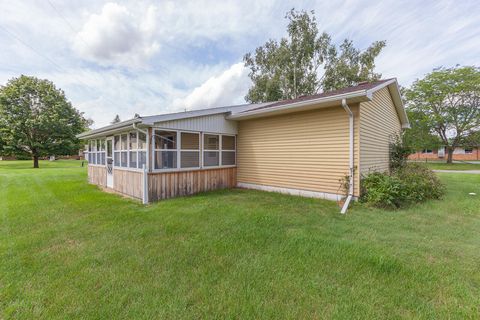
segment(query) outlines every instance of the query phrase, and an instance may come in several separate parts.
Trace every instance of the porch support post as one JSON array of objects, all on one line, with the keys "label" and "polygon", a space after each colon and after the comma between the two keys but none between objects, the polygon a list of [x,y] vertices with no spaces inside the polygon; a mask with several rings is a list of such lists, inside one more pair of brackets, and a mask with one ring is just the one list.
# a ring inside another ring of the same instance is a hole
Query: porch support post
[{"label": "porch support post", "polygon": [[148,172],[145,164],[143,164],[142,173],[143,186],[142,195],[142,203],[144,204],[148,204]]}]

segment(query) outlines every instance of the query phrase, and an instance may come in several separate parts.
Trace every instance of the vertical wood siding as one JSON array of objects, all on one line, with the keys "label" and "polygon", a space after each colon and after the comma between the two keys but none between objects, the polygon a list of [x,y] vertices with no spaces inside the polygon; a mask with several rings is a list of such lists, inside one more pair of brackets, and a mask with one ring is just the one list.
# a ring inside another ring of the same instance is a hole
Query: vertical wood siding
[{"label": "vertical wood siding", "polygon": [[88,165],[88,182],[91,184],[100,185],[98,186],[106,187],[106,169],[105,167],[101,167]]},{"label": "vertical wood siding", "polygon": [[[340,179],[349,174],[349,116],[339,104],[338,106],[303,112],[249,120],[239,122],[239,128],[237,144],[237,182],[336,194],[346,193],[341,187]],[[358,168],[359,144],[359,132],[358,105],[349,105],[355,115],[354,147],[356,151],[354,155],[354,163]],[[359,172],[355,176],[355,195],[359,195]]]},{"label": "vertical wood siding", "polygon": [[384,88],[374,93],[372,101],[361,103],[360,108],[360,170],[361,174],[366,174],[371,171],[389,171],[389,145],[393,137],[401,131],[401,124],[390,94],[388,88]]},{"label": "vertical wood siding", "polygon": [[143,172],[114,169],[113,171],[114,185],[113,189],[117,192],[139,199],[142,199],[143,183]]},{"label": "vertical wood siding", "polygon": [[236,186],[236,168],[223,168],[219,169],[198,170],[190,171],[171,172],[157,173],[150,173],[148,179],[149,201],[157,201],[163,199],[171,198],[179,196],[191,195],[196,193],[225,188],[232,188]]}]

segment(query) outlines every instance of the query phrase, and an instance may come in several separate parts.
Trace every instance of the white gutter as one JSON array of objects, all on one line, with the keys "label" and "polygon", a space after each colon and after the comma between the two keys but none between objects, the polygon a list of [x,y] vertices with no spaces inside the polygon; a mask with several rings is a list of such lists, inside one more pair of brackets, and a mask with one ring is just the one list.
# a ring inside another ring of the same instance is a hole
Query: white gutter
[{"label": "white gutter", "polygon": [[345,97],[342,101],[342,106],[349,116],[349,186],[348,195],[346,200],[341,210],[341,214],[345,214],[352,199],[354,191],[354,115],[346,102]]},{"label": "white gutter", "polygon": [[146,144],[147,148],[146,153],[146,166],[144,163],[142,170],[143,181],[142,192],[142,203],[144,204],[148,204],[148,183],[149,161],[149,155],[150,151],[149,140],[149,136],[148,131],[145,131],[137,127],[137,123],[133,123],[132,125],[133,129],[140,131],[140,132],[145,134],[146,138]]}]

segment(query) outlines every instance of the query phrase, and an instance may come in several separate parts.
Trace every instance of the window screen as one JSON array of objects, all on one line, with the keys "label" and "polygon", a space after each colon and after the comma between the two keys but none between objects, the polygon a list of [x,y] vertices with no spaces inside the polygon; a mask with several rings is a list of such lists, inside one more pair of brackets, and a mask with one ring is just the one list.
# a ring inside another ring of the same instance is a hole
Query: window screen
[{"label": "window screen", "polygon": [[219,152],[213,151],[204,151],[204,166],[218,166],[219,164]]},{"label": "window screen", "polygon": [[155,151],[155,159],[154,161],[155,169],[169,169],[176,168],[177,166],[177,152],[175,151]]},{"label": "window screen", "polygon": [[222,150],[235,150],[235,136],[224,136],[226,135],[222,136]]},{"label": "window screen", "polygon": [[219,136],[217,135],[204,134],[204,149],[207,150],[219,150]]},{"label": "window screen", "polygon": [[177,141],[177,134],[176,132],[168,131],[162,131],[156,130],[155,133],[155,149],[159,149],[157,150],[164,149],[176,149]]}]

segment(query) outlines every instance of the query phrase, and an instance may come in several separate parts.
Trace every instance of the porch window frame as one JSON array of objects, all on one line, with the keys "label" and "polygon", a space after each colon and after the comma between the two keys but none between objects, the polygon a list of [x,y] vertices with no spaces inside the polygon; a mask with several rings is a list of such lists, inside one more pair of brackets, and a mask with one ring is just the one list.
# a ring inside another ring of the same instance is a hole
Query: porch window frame
[{"label": "porch window frame", "polygon": [[[145,148],[141,149],[138,148],[139,136],[142,132],[138,130],[131,130],[123,132],[112,135],[113,139],[112,147],[113,149],[112,151],[113,167],[115,170],[136,171],[143,171],[143,167],[139,167],[139,156],[140,152],[145,152],[146,163],[145,164],[147,167],[148,163],[148,135],[146,135],[145,140]],[[135,167],[130,167],[130,152],[136,152],[137,162],[136,160],[137,166]],[[130,149],[130,133],[136,133],[136,148]],[[127,166],[121,166],[121,156],[122,152],[127,152]],[[127,135],[126,149],[123,150],[121,136],[123,135]],[[115,149],[115,138],[118,137],[119,141],[120,149]],[[117,152],[119,156],[119,166],[115,165],[115,161],[117,157]]]},{"label": "porch window frame", "polygon": [[[181,142],[181,138],[179,132],[179,130],[162,128],[152,128],[152,165],[152,172],[159,172],[178,171],[180,166],[180,156],[179,145]],[[158,131],[175,132],[176,136],[175,145],[175,149],[161,149],[156,147],[156,132]],[[176,167],[174,168],[157,169],[155,159],[157,152],[163,152],[161,151],[170,152],[175,152],[176,156]]]},{"label": "porch window frame", "polygon": [[215,134],[211,133],[205,133],[205,131],[202,135],[202,141],[204,145],[205,143],[205,136],[212,136],[210,135],[218,136],[218,149],[207,149],[203,148],[202,153],[202,164],[206,163],[205,162],[205,152],[216,152],[218,155],[218,165],[214,166],[206,166],[204,165],[205,168],[218,168],[221,166],[222,160],[222,135],[219,133]]},{"label": "porch window frame", "polygon": [[[151,143],[149,150],[151,150],[150,155],[150,160],[152,163],[152,167],[150,172],[154,173],[171,172],[193,171],[198,170],[206,170],[224,168],[233,168],[237,166],[237,161],[236,157],[237,153],[237,134],[190,130],[182,129],[176,129],[161,127],[157,127],[153,126],[151,137],[147,137]],[[181,168],[181,151],[196,151],[198,150],[181,149],[181,133],[194,133],[199,135],[199,167]],[[158,169],[155,168],[155,157],[156,151],[161,151],[166,150],[176,151],[177,157],[177,163],[176,168]],[[158,131],[165,131],[176,132],[177,136],[176,149],[157,149],[155,145],[155,133]],[[224,150],[227,151],[235,152],[235,165],[222,165],[222,136],[233,136],[235,140],[235,150]],[[204,135],[219,135],[219,150],[205,150],[204,145]],[[213,151],[219,153],[219,164],[215,166],[204,166],[204,151]]]},{"label": "porch window frame", "polygon": [[[89,139],[88,142],[87,160],[89,166],[104,167],[105,167],[106,163],[106,137],[101,137],[103,138]],[[102,163],[101,158],[102,160],[102,154],[105,160],[103,164]],[[94,159],[95,157],[95,161],[91,161]]]},{"label": "porch window frame", "polygon": [[[237,136],[235,135],[224,134],[223,136],[222,134],[220,149],[221,154],[220,155],[220,166],[224,167],[227,166],[236,166],[237,164]],[[233,152],[234,154],[234,164],[232,165],[222,165],[223,157],[223,152]],[[223,149],[223,137],[226,136],[233,137],[234,141],[234,149]]]},{"label": "porch window frame", "polygon": [[[200,132],[188,131],[184,131],[182,130],[177,132],[177,141],[178,139],[177,148],[178,149],[177,156],[177,169],[182,170],[197,170],[201,168],[203,163],[202,158],[201,151],[202,153],[202,136]],[[196,152],[198,155],[198,164],[200,164],[196,167],[183,167],[181,166],[182,162],[181,163],[182,157],[182,152]],[[182,146],[182,133],[190,134],[194,134],[197,136],[198,140],[198,149],[183,149]]]}]

